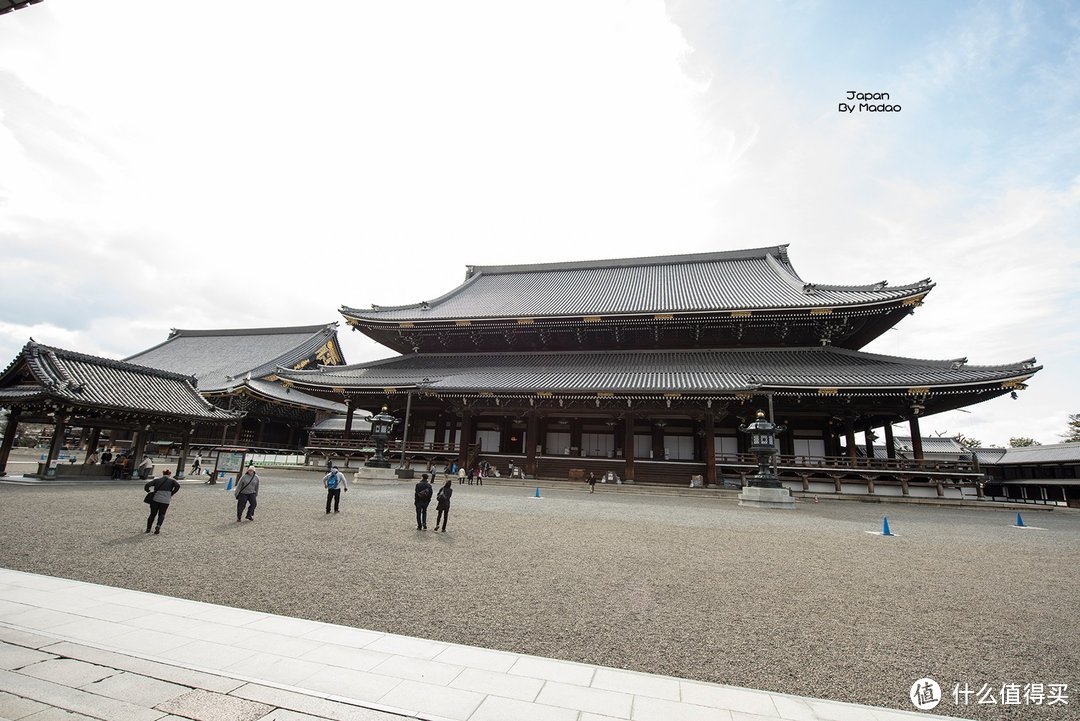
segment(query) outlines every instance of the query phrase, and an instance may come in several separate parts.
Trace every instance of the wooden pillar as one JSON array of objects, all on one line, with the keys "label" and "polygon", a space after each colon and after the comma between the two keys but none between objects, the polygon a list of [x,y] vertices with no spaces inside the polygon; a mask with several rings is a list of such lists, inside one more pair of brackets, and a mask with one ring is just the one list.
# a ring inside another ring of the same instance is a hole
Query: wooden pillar
[{"label": "wooden pillar", "polygon": [[665,458],[664,449],[664,427],[654,423],[652,426],[652,456],[653,460],[662,460]]},{"label": "wooden pillar", "polygon": [[54,434],[45,463],[45,475],[47,475],[53,461],[58,458],[59,453],[63,445],[64,431],[66,427],[68,416],[57,412],[55,419]]},{"label": "wooden pillar", "polygon": [[346,400],[347,409],[345,427],[343,436],[344,440],[350,440],[352,436],[352,427],[355,410],[355,406],[353,401],[351,398]]},{"label": "wooden pillar", "polygon": [[461,431],[459,441],[458,467],[463,467],[469,462],[469,446],[473,443],[474,429],[475,425],[471,410],[467,408],[462,411]]},{"label": "wooden pillar", "polygon": [[511,447],[512,445],[510,438],[512,434],[511,420],[507,415],[501,418],[499,425],[499,453],[509,453],[514,452]]},{"label": "wooden pillar", "polygon": [[8,414],[7,424],[2,442],[0,442],[0,477],[7,475],[6,471],[6,467],[14,441],[19,421],[20,409],[12,409]]},{"label": "wooden pillar", "polygon": [[871,459],[875,457],[874,443],[873,436],[874,436],[872,428],[868,427],[864,434],[866,453],[867,458]]},{"label": "wooden pillar", "polygon": [[854,461],[856,458],[856,444],[853,423],[853,419],[847,417],[844,421],[844,426],[846,446],[847,456],[850,461]]},{"label": "wooden pillar", "polygon": [[627,413],[624,417],[624,458],[625,462],[624,475],[624,480],[630,482],[634,481],[634,471],[635,449],[634,436],[635,416],[631,413]]},{"label": "wooden pillar", "polygon": [[909,424],[912,442],[913,454],[917,467],[922,468],[924,459],[921,435],[919,424],[918,416],[912,416],[909,420]]},{"label": "wooden pillar", "polygon": [[446,424],[445,420],[441,414],[437,415],[435,420],[434,443],[439,444],[446,442]]},{"label": "wooden pillar", "polygon": [[131,466],[133,478],[137,477],[138,467],[142,460],[144,455],[143,448],[145,444],[145,432],[142,428],[133,432],[132,445],[132,450],[134,453]]},{"label": "wooden pillar", "polygon": [[83,463],[85,465],[92,454],[97,452],[101,429],[98,427],[92,427],[90,431]]},{"label": "wooden pillar", "polygon": [[534,411],[527,415],[526,421],[527,425],[524,441],[526,454],[526,466],[525,473],[531,476],[536,476],[537,470],[536,452],[537,448],[540,443],[539,434],[539,424],[537,415]]},{"label": "wooden pillar", "polygon": [[261,418],[258,421],[258,427],[256,435],[255,443],[256,447],[262,445],[265,429],[266,423],[265,419]]},{"label": "wooden pillar", "polygon": [[583,456],[584,454],[582,447],[582,422],[580,418],[576,417],[571,419],[570,428],[570,446],[577,449],[577,456]]},{"label": "wooden pillar", "polygon": [[180,454],[177,463],[176,470],[174,474],[176,479],[183,479],[185,476],[186,464],[190,449],[190,441],[193,434],[193,424],[188,423],[183,430],[183,437]]},{"label": "wooden pillar", "polygon": [[704,434],[703,439],[703,448],[706,466],[705,482],[706,486],[713,486],[717,483],[716,470],[715,435],[715,419],[713,413],[706,413],[704,418],[703,425]]},{"label": "wooden pillar", "polygon": [[893,436],[892,423],[887,422],[884,427],[885,442],[886,448],[886,454],[887,458],[892,459],[896,458],[894,438]]},{"label": "wooden pillar", "polygon": [[795,455],[794,436],[794,430],[789,420],[785,422],[786,430],[780,436],[781,454],[793,457]]},{"label": "wooden pillar", "polygon": [[290,449],[295,449],[296,436],[297,424],[293,423],[289,423],[288,426],[289,429],[287,445]]}]

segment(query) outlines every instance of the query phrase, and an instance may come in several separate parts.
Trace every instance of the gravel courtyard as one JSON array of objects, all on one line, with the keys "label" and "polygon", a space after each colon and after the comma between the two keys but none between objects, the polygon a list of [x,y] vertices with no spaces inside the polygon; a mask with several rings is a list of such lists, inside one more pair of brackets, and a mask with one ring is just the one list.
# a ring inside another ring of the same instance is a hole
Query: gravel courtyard
[{"label": "gravel courtyard", "polygon": [[[1080,513],[1024,510],[1026,523],[1045,530],[1011,529],[1016,512],[838,502],[800,505],[795,512],[744,509],[727,499],[630,494],[603,487],[590,496],[585,486],[542,489],[543,499],[533,499],[531,488],[456,485],[448,533],[415,531],[411,484],[355,484],[342,498],[342,514],[325,515],[319,475],[297,471],[268,471],[254,522],[236,523],[234,498],[220,486],[185,484],[175,499],[160,536],[142,534],[146,513],[141,486],[0,486],[0,566],[401,634],[789,693],[913,710],[907,694],[913,681],[927,675],[939,681],[947,697],[934,713],[975,718],[1080,719],[1080,569]],[[1069,683],[1068,706],[957,706],[950,697],[954,683],[972,686],[1034,683]],[[896,538],[876,537],[885,512]]]}]

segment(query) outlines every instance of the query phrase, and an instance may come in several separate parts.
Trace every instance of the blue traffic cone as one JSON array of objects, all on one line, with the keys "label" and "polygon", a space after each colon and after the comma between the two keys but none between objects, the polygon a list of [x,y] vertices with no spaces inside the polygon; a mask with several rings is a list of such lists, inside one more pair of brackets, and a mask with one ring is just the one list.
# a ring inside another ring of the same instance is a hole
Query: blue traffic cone
[{"label": "blue traffic cone", "polygon": [[1016,526],[1019,527],[1025,527],[1025,525],[1023,521],[1020,513],[1018,511],[1017,515]]},{"label": "blue traffic cone", "polygon": [[534,497],[537,498],[541,498],[539,489],[539,485],[537,484],[535,489],[535,493]]},{"label": "blue traffic cone", "polygon": [[232,482],[232,478],[230,477],[229,479],[225,490],[229,492],[232,488],[233,483]]},{"label": "blue traffic cone", "polygon": [[890,530],[887,518],[887,516],[883,516],[883,527],[882,536],[891,536],[893,535]]}]

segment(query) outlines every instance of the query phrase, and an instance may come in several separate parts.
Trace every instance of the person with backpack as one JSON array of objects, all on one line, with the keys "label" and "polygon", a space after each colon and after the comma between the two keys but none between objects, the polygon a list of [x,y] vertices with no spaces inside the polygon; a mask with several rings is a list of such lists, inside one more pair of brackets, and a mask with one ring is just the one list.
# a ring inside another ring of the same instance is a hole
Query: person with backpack
[{"label": "person with backpack", "polygon": [[180,486],[172,476],[171,470],[165,469],[161,477],[150,480],[143,488],[147,495],[145,500],[151,506],[146,524],[145,533],[150,533],[156,516],[157,522],[153,532],[158,535],[173,495],[180,490]]},{"label": "person with backpack", "polygon": [[339,509],[341,490],[348,491],[345,475],[339,471],[337,467],[333,466],[330,472],[325,475],[323,479],[323,485],[327,489],[326,510],[326,514],[330,514],[331,510],[331,502],[333,502],[334,513],[338,513]]},{"label": "person with backpack", "polygon": [[428,481],[428,474],[422,474],[421,480],[416,484],[414,494],[414,501],[416,509],[417,530],[426,530],[427,509],[433,494],[433,489],[431,485]]},{"label": "person with backpack", "polygon": [[441,521],[442,526],[441,531],[445,532],[449,513],[450,501],[453,491],[453,485],[452,478],[447,478],[437,495],[437,510],[436,531],[440,530],[439,527]]}]

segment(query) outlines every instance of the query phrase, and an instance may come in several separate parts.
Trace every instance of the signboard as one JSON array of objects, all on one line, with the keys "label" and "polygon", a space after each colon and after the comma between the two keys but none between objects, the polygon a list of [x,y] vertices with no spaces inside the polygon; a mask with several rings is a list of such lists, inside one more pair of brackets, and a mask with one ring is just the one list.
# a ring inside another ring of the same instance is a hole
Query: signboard
[{"label": "signboard", "polygon": [[243,468],[243,462],[246,455],[244,451],[220,451],[217,458],[216,470],[220,472],[233,473],[239,473]]},{"label": "signboard", "polygon": [[243,449],[218,449],[214,472],[211,477],[213,483],[220,481],[228,484],[236,480],[242,472],[247,451]]}]

